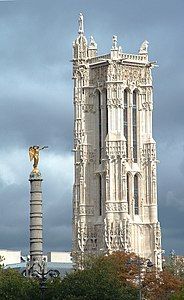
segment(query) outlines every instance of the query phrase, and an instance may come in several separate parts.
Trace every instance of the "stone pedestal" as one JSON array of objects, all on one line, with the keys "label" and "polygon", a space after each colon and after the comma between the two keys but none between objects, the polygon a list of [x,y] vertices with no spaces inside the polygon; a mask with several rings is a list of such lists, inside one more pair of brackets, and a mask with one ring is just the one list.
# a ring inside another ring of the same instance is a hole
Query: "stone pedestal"
[{"label": "stone pedestal", "polygon": [[31,172],[29,179],[30,183],[30,265],[29,263],[30,274],[37,270],[39,273],[42,267],[42,257],[43,253],[42,246],[43,242],[42,233],[43,230],[42,225],[42,180],[43,180],[40,172],[37,173]]}]

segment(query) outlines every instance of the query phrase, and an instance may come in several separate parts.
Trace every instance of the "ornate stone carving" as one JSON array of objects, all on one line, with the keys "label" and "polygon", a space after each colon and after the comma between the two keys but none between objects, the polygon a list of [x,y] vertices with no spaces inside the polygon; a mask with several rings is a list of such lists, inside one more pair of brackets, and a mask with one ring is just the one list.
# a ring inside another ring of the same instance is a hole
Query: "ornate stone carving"
[{"label": "ornate stone carving", "polygon": [[105,83],[107,79],[107,66],[102,66],[98,68],[90,68],[89,84],[93,86],[100,87],[105,87]]},{"label": "ornate stone carving", "polygon": [[156,250],[159,250],[161,245],[161,235],[160,226],[159,222],[155,224],[154,225],[154,229],[155,243]]},{"label": "ornate stone carving", "polygon": [[77,239],[79,248],[83,254],[83,251],[84,253],[86,243],[87,241],[87,227],[83,222],[82,224],[79,220],[77,226]]},{"label": "ornate stone carving", "polygon": [[152,92],[151,88],[147,88],[144,92],[144,93],[141,94],[141,100],[142,108],[147,111],[149,110],[149,111],[153,110],[153,105],[152,98],[151,96]]},{"label": "ornate stone carving", "polygon": [[107,202],[105,206],[106,212],[127,212],[127,203],[123,202],[109,202],[108,204]]},{"label": "ornate stone carving", "polygon": [[95,158],[95,151],[93,151],[91,146],[89,145],[83,144],[82,145],[81,140],[77,140],[76,147],[75,151],[76,149],[78,156],[77,154],[78,159],[77,163],[80,164],[93,162]]},{"label": "ornate stone carving", "polygon": [[123,65],[117,62],[113,63],[111,63],[108,68],[107,78],[108,82],[120,82],[124,83],[128,88],[129,86],[132,82],[135,86],[139,86],[152,85],[152,78],[150,68],[146,67],[134,66],[127,66],[123,64]]},{"label": "ornate stone carving", "polygon": [[83,109],[85,113],[94,113],[95,112],[94,108],[94,104],[91,104],[87,103],[83,105]]},{"label": "ornate stone carving", "polygon": [[125,158],[126,156],[126,145],[125,141],[111,141],[113,142],[109,141],[111,142],[106,142],[106,151],[107,157],[112,159],[117,158]]},{"label": "ornate stone carving", "polygon": [[[147,46],[146,42],[141,45],[140,54],[133,54],[123,53],[119,50],[115,36],[113,40],[113,47],[108,54],[97,56],[97,49],[95,41],[92,37],[88,47],[84,33],[83,16],[79,17],[79,35],[74,44],[73,70],[74,80],[74,116],[75,120],[74,129],[75,177],[73,207],[74,252],[81,253],[81,258],[85,252],[99,254],[102,249],[113,251],[133,251],[142,256],[149,256],[157,267],[161,248],[159,233],[159,228],[154,228],[153,223],[157,223],[157,189],[156,166],[156,146],[152,137],[151,121],[153,105],[151,68],[154,64],[148,63]],[[127,104],[125,100],[125,89],[127,89]],[[137,161],[135,157],[135,150],[137,146]],[[133,92],[136,88],[136,102]],[[142,241],[138,238],[142,231]],[[135,210],[135,202],[139,209]]]},{"label": "ornate stone carving", "polygon": [[143,145],[142,154],[142,163],[143,165],[147,165],[150,162],[156,162],[156,144],[154,143],[146,143]]},{"label": "ornate stone carving", "polygon": [[112,40],[113,44],[112,42],[112,48],[113,50],[117,50],[118,48],[117,44],[118,44],[117,40],[117,36],[115,35],[114,34]]},{"label": "ornate stone carving", "polygon": [[114,251],[120,250],[127,251],[131,249],[131,243],[130,236],[131,234],[129,221],[125,219],[123,220],[118,221],[114,221],[108,220],[107,218],[104,220],[105,224],[105,239],[106,245],[108,250],[111,251],[116,250]]},{"label": "ornate stone carving", "polygon": [[123,104],[119,99],[115,98],[111,98],[113,99],[108,99],[108,102],[107,103],[109,107],[112,107],[119,108],[117,107],[122,108],[123,106]]},{"label": "ornate stone carving", "polygon": [[82,215],[94,215],[94,207],[93,206],[81,205],[80,204],[79,210],[79,214]]},{"label": "ornate stone carving", "polygon": [[139,52],[139,54],[147,54],[148,52],[148,47],[149,43],[146,39],[141,45]]},{"label": "ornate stone carving", "polygon": [[96,251],[97,249],[97,236],[95,228],[95,226],[91,226],[90,224],[85,224],[81,222],[78,222],[78,237],[77,242],[78,240],[78,246],[82,253],[88,252],[86,253],[88,253],[92,251]]},{"label": "ornate stone carving", "polygon": [[154,225],[154,229],[155,245],[155,249],[156,263],[159,269],[160,268],[161,270],[162,266],[162,258],[161,241],[161,233],[160,224],[159,222],[155,224]]}]

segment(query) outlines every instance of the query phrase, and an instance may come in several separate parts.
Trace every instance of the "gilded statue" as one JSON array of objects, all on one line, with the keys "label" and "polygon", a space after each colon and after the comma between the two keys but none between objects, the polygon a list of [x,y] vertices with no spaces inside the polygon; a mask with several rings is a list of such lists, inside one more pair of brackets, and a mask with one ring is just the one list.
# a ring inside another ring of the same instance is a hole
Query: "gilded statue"
[{"label": "gilded statue", "polygon": [[30,146],[29,149],[29,153],[30,161],[34,160],[33,161],[33,168],[32,172],[35,173],[39,173],[38,165],[39,161],[40,150],[42,150],[48,148],[48,146],[45,146],[41,147],[37,145],[35,146]]}]

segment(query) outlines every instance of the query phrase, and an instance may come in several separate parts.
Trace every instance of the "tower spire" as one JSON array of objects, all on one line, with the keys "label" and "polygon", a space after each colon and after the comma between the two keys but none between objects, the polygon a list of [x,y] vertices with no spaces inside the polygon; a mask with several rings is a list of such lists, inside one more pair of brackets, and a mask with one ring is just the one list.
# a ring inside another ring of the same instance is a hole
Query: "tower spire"
[{"label": "tower spire", "polygon": [[84,34],[84,25],[83,14],[81,13],[80,12],[78,22],[79,26],[78,33],[80,34]]}]

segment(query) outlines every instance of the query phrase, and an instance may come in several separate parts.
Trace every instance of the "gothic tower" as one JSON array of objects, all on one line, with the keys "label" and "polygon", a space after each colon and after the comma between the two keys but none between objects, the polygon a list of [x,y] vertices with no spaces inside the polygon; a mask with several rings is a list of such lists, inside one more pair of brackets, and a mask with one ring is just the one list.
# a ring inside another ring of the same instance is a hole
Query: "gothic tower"
[{"label": "gothic tower", "polygon": [[148,59],[148,41],[143,41],[138,54],[126,54],[118,46],[117,37],[113,35],[112,46],[109,54],[97,56],[97,45],[92,36],[88,45],[84,32],[83,17],[80,13],[78,37],[73,44],[73,69],[74,91],[74,160],[75,178],[73,194],[73,259],[79,263],[85,253],[92,253],[97,254],[118,251],[134,252],[141,256],[151,260],[157,267],[161,268],[161,236],[160,225],[158,221],[157,206],[156,144],[152,136],[153,91],[151,71],[154,65]]}]

